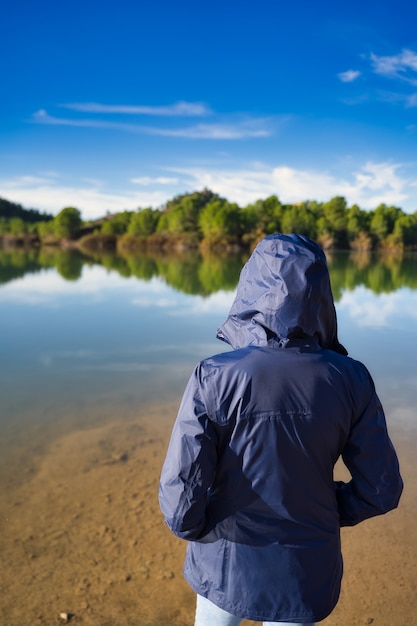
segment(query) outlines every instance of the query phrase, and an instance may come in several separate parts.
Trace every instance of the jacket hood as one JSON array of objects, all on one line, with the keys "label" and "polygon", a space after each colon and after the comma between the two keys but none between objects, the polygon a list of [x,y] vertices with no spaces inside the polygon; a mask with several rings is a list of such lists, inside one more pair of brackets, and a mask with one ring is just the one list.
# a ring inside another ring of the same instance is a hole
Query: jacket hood
[{"label": "jacket hood", "polygon": [[337,321],[326,258],[322,249],[314,242],[305,236],[294,234],[274,234],[266,237],[258,244],[241,272],[235,299],[227,319],[217,332],[217,337],[236,348],[252,345],[261,346],[276,344],[283,346],[291,339],[310,337],[316,337],[320,346],[347,355],[347,351],[337,340]]}]

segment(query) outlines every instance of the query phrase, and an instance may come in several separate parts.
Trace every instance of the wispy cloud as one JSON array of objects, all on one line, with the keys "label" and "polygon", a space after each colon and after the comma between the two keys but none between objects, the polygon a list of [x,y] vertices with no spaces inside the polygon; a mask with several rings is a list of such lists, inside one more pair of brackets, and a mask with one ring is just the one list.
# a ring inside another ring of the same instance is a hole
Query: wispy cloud
[{"label": "wispy cloud", "polygon": [[271,120],[264,118],[249,118],[230,123],[199,124],[180,128],[158,127],[97,119],[81,119],[63,118],[49,115],[46,110],[42,109],[33,114],[32,120],[36,123],[55,126],[65,126],[87,128],[98,128],[157,136],[190,139],[225,140],[236,140],[250,138],[259,138],[271,136],[273,132]]},{"label": "wispy cloud", "polygon": [[170,185],[174,184],[175,185],[179,183],[179,179],[170,177],[157,177],[144,176],[140,177],[137,177],[130,180],[134,184],[145,186],[155,185]]},{"label": "wispy cloud", "polygon": [[402,52],[396,55],[388,56],[379,56],[375,54],[371,54],[371,59],[374,72],[385,77],[399,79],[413,85],[417,85],[417,53],[411,50],[405,49]]},{"label": "wispy cloud", "polygon": [[417,93],[410,94],[402,93],[392,91],[382,90],[378,90],[378,99],[385,102],[393,104],[399,104],[404,105],[405,108],[413,108],[417,107]]},{"label": "wispy cloud", "polygon": [[209,115],[213,112],[206,104],[198,102],[193,103],[191,102],[180,101],[171,105],[165,106],[131,105],[110,105],[99,103],[90,102],[84,103],[71,103],[60,105],[63,107],[75,111],[106,114],[144,115],[153,116],[182,116],[186,117],[205,116]]},{"label": "wispy cloud", "polygon": [[417,93],[416,93],[409,95],[406,99],[406,105],[408,108],[412,108],[417,107]]},{"label": "wispy cloud", "polygon": [[361,77],[361,72],[357,70],[347,70],[347,71],[339,73],[338,76],[341,81],[345,83],[350,83],[355,81],[360,75]]},{"label": "wispy cloud", "polygon": [[36,123],[48,125],[57,125],[77,127],[111,128],[117,128],[127,126],[127,125],[99,120],[94,120],[90,119],[86,120],[78,119],[62,118],[49,115],[45,109],[40,109],[33,114],[32,121]]},{"label": "wispy cloud", "polygon": [[[409,93],[410,87],[417,87],[417,53],[412,50],[407,49],[403,49],[400,53],[389,56],[382,56],[372,53],[365,57],[371,65],[371,71],[380,77],[392,81],[392,84],[396,84],[395,90],[388,90],[380,88],[372,93],[357,94],[343,100],[346,105],[356,105],[368,101],[376,100],[393,104],[398,104],[402,105],[406,108],[413,108],[417,107],[417,93]],[[352,83],[364,74],[360,71],[350,69],[338,74],[338,78],[345,83]],[[400,84],[402,87],[398,88]]]},{"label": "wispy cloud", "polygon": [[273,131],[267,127],[267,120],[261,119],[251,119],[229,124],[222,123],[212,124],[201,124],[186,128],[171,129],[163,128],[147,128],[149,134],[190,139],[235,140],[249,138],[259,138],[271,136]]}]

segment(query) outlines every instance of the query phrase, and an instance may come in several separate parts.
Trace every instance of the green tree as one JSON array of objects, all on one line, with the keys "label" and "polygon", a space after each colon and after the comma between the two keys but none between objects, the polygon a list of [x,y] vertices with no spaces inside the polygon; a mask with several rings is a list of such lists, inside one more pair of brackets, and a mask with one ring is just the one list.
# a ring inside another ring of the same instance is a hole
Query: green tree
[{"label": "green tree", "polygon": [[119,213],[114,214],[104,221],[101,227],[101,233],[108,235],[121,235],[125,234],[128,230],[132,214],[132,212],[128,211],[124,211]]},{"label": "green tree", "polygon": [[66,207],[60,211],[53,221],[54,227],[54,233],[58,238],[69,239],[74,239],[76,236],[80,228],[82,223],[80,211],[73,207]]},{"label": "green tree", "polygon": [[384,204],[380,204],[371,214],[370,218],[370,233],[376,242],[379,243],[383,242],[387,236],[393,233],[395,222],[402,212],[399,208],[392,206],[388,206]]},{"label": "green tree", "polygon": [[246,234],[256,233],[260,236],[280,231],[281,227],[282,211],[282,206],[277,196],[273,195],[263,200],[259,199],[253,204],[249,205],[242,210],[242,214],[243,226]]},{"label": "green tree", "polygon": [[236,242],[242,234],[242,211],[237,204],[230,204],[224,200],[216,200],[209,203],[202,209],[199,219],[199,225],[204,239],[209,243],[217,243],[225,240],[229,242]]},{"label": "green tree", "polygon": [[54,220],[42,222],[41,222],[37,224],[37,229],[38,235],[41,239],[45,239],[49,237],[54,237],[55,235],[55,225]]},{"label": "green tree", "polygon": [[0,198],[0,216],[8,219],[15,218],[20,218],[26,223],[33,223],[43,221],[49,221],[53,219],[53,216],[48,214],[42,213],[35,209],[26,209],[22,207],[22,205],[11,202],[3,198]]},{"label": "green tree", "polygon": [[8,226],[8,230],[11,235],[18,236],[24,235],[27,231],[26,225],[23,219],[15,217],[10,219],[9,222]]},{"label": "green tree", "polygon": [[369,212],[362,210],[358,205],[354,204],[347,210],[347,238],[351,249],[356,250],[368,250],[372,248],[372,240],[368,233],[369,233],[369,220],[370,222]]},{"label": "green tree", "polygon": [[298,233],[313,238],[315,237],[315,217],[306,203],[301,203],[299,204],[285,205],[281,221],[282,232],[287,233]]},{"label": "green tree", "polygon": [[128,235],[146,237],[151,235],[156,231],[160,215],[160,211],[149,208],[144,208],[132,214],[127,231]]},{"label": "green tree", "polygon": [[362,232],[368,231],[369,227],[369,212],[362,210],[357,204],[353,204],[347,211],[346,216],[347,220],[346,224],[348,237],[350,241],[355,238]]},{"label": "green tree", "polygon": [[181,206],[176,206],[168,212],[162,212],[159,220],[157,226],[157,232],[163,232],[175,235],[178,235],[186,232],[186,228],[184,218],[183,210]]},{"label": "green tree", "polygon": [[411,246],[417,244],[417,213],[412,214],[403,214],[399,215],[395,222],[394,227],[393,233],[395,237],[397,237],[400,242],[406,246]]},{"label": "green tree", "polygon": [[168,202],[165,208],[161,210],[161,214],[157,227],[157,232],[177,236],[186,234],[188,236],[200,237],[199,224],[199,217],[205,206],[210,203],[219,200],[223,201],[219,196],[206,189],[201,192],[196,192],[179,196]]},{"label": "green tree", "polygon": [[206,187],[203,191],[199,192],[188,193],[176,196],[171,200],[167,202],[164,211],[169,211],[173,209],[178,206],[183,204],[185,200],[189,199],[194,207],[198,210],[203,208],[207,204],[213,201],[221,198]]},{"label": "green tree", "polygon": [[345,198],[341,196],[336,196],[322,205],[322,217],[320,223],[320,228],[331,236],[336,246],[343,247],[347,247],[347,204]]}]

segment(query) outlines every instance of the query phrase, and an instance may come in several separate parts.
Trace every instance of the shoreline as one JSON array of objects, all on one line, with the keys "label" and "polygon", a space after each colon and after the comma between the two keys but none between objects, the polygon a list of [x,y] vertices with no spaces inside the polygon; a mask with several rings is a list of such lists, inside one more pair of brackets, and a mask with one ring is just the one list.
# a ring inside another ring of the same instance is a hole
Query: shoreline
[{"label": "shoreline", "polygon": [[[40,459],[35,471],[16,487],[5,488],[0,492],[1,519],[0,546],[3,564],[3,591],[0,603],[0,622],[9,626],[55,625],[61,621],[60,612],[71,615],[70,623],[97,626],[155,626],[161,622],[175,626],[190,626],[193,621],[195,596],[181,576],[186,543],[175,538],[164,525],[157,498],[159,475],[175,415],[172,402],[169,406],[152,407],[131,419],[66,433],[50,443]],[[356,527],[341,529],[345,569],[340,601],[333,613],[319,624],[326,626],[359,626],[370,624],[381,626],[404,626],[413,622],[417,606],[417,548],[415,518],[417,511],[417,486],[415,478],[413,441],[400,428],[393,438],[399,455],[406,488],[398,509],[384,516],[371,519]],[[256,623],[244,620],[244,625]]]},{"label": "shoreline", "polygon": [[[254,249],[261,236],[245,241],[225,238],[213,241],[195,239],[195,235],[189,236],[170,236],[165,234],[148,236],[114,235],[99,233],[91,233],[73,239],[39,238],[29,235],[0,235],[0,250],[20,250],[57,249],[65,251],[76,250],[84,254],[89,255],[104,253],[122,253],[133,254],[146,252],[150,253],[169,254],[193,252],[232,253],[247,253]],[[377,254],[381,255],[410,254],[417,252],[417,243],[408,245],[389,242],[381,242],[377,245],[361,245],[337,246],[332,242],[320,241],[320,245],[326,253],[339,252],[347,252],[353,254]]]}]

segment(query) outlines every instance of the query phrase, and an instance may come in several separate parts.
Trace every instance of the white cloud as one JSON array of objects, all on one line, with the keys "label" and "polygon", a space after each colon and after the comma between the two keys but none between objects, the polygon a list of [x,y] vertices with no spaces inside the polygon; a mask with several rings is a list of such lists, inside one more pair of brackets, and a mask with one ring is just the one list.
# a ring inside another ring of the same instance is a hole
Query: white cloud
[{"label": "white cloud", "polygon": [[176,185],[180,182],[178,178],[166,177],[159,177],[141,176],[143,177],[138,177],[131,179],[131,182],[135,184],[145,186],[149,186],[154,184],[159,185],[169,185],[171,184]]},{"label": "white cloud", "polygon": [[356,70],[347,70],[347,71],[339,73],[338,75],[339,79],[343,82],[348,83],[355,81],[361,74],[361,72]]},{"label": "white cloud", "polygon": [[162,128],[147,128],[148,134],[193,139],[226,140],[234,140],[248,138],[254,138],[267,137],[272,135],[272,131],[265,120],[261,119],[251,119],[246,121],[229,124],[220,123],[210,124],[201,124],[185,128],[172,129]]},{"label": "white cloud", "polygon": [[32,176],[22,176],[9,179],[0,180],[0,196],[28,207],[32,207],[55,214],[67,206],[75,206],[81,211],[83,219],[91,219],[103,216],[107,211],[112,213],[124,210],[135,210],[139,207],[151,206],[157,207],[165,203],[169,196],[177,192],[174,183],[171,190],[167,183],[163,189],[154,188],[143,190],[132,189],[121,192],[105,189],[100,181],[81,181],[73,186],[58,179]]},{"label": "white cloud", "polygon": [[417,85],[417,53],[411,50],[404,49],[402,52],[396,55],[388,56],[378,56],[372,53],[371,55],[371,59],[375,73],[391,78],[396,78],[407,82],[413,85]]},{"label": "white cloud", "polygon": [[98,128],[158,136],[191,139],[228,140],[234,140],[248,138],[267,137],[273,134],[270,122],[262,118],[258,119],[254,118],[228,123],[199,124],[180,128],[156,127],[151,126],[95,119],[74,119],[52,116],[42,109],[34,113],[32,119],[35,123],[54,126],[64,126],[86,128]]},{"label": "white cloud", "polygon": [[166,106],[123,105],[109,105],[98,103],[79,103],[65,104],[60,106],[68,109],[83,112],[116,114],[137,115],[164,116],[206,116],[212,113],[209,107],[203,103],[197,102],[193,103],[182,101]]},{"label": "white cloud", "polygon": [[405,192],[405,188],[411,181],[400,177],[397,172],[401,168],[401,164],[394,164],[389,162],[377,163],[368,162],[363,166],[361,170],[355,173],[355,181],[354,185],[359,196],[370,193],[370,197],[374,205],[384,202],[387,204],[398,204],[405,200],[407,196]]},{"label": "white cloud", "polygon": [[[403,85],[405,84],[407,89],[417,86],[417,53],[411,50],[404,49],[400,54],[389,56],[378,56],[371,53],[371,58],[373,69],[375,73],[386,78],[395,80]],[[380,99],[394,104],[398,103],[402,104],[407,108],[413,108],[417,107],[417,93],[398,92],[386,91],[380,91],[379,94]]]},{"label": "white cloud", "polygon": [[329,172],[317,171],[313,169],[299,169],[283,165],[275,167],[261,166],[243,170],[214,170],[194,168],[172,168],[170,170],[188,176],[188,188],[198,189],[206,187],[229,199],[243,205],[273,194],[278,195],[281,201],[285,203],[315,199],[319,201],[325,201],[336,195],[344,195],[350,204],[356,203],[363,208],[374,208],[382,202],[403,206],[407,199],[414,196],[411,179],[400,177],[398,171],[402,165],[387,162],[379,163],[366,162],[358,171],[348,173],[341,178]]},{"label": "white cloud", "polygon": [[49,115],[45,109],[40,109],[33,114],[32,121],[40,124],[51,125],[58,125],[78,127],[117,128],[120,124],[98,120],[85,120],[62,118],[56,117]]},{"label": "white cloud", "polygon": [[337,195],[345,196],[349,204],[356,203],[363,208],[375,208],[379,203],[393,204],[410,211],[415,211],[415,176],[404,176],[406,165],[392,162],[367,162],[353,171],[345,171],[342,175],[327,171],[295,168],[284,164],[275,167],[259,163],[240,169],[166,167],[165,171],[177,174],[158,177],[145,176],[133,178],[121,193],[116,189],[110,189],[101,182],[93,180],[69,184],[60,180],[58,176],[50,177],[32,175],[0,180],[0,196],[28,207],[36,207],[55,214],[65,206],[74,206],[79,208],[85,220],[103,216],[108,211],[112,213],[124,210],[134,210],[140,207],[158,207],[177,194],[208,188],[232,202],[237,202],[242,206],[273,194],[277,195],[283,203],[288,203],[310,199],[324,202]]}]

